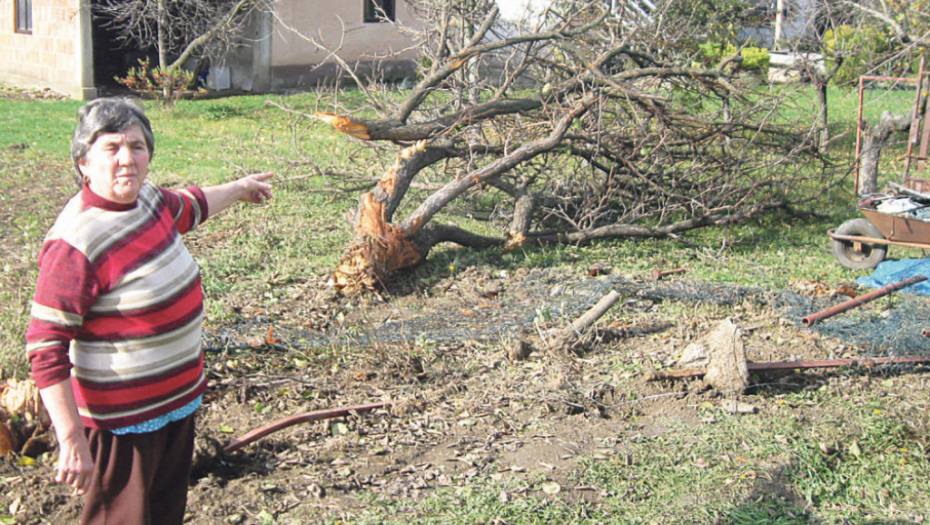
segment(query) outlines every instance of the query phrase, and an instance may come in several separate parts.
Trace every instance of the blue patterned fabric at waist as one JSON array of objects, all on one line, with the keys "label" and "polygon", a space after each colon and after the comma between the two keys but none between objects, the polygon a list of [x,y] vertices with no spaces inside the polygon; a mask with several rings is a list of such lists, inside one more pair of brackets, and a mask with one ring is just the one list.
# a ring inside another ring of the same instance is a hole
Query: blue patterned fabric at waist
[{"label": "blue patterned fabric at waist", "polygon": [[114,434],[118,435],[147,433],[156,431],[172,422],[183,419],[190,415],[200,407],[202,403],[202,395],[198,397],[186,405],[168,413],[145,422],[130,426],[109,430]]}]

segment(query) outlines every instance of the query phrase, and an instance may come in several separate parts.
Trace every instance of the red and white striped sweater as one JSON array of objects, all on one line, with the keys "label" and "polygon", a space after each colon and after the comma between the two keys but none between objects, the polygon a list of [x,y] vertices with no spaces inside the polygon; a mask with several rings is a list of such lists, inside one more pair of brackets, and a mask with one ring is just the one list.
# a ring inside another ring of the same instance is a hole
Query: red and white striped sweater
[{"label": "red and white striped sweater", "polygon": [[39,273],[25,343],[35,382],[41,389],[70,378],[83,425],[104,430],[134,425],[173,411],[196,399],[206,389],[201,344],[203,298],[199,268],[179,237],[208,218],[207,201],[199,187],[170,192],[146,181],[135,204],[116,204],[94,194],[87,186],[67,204],[46,237],[39,259]]}]

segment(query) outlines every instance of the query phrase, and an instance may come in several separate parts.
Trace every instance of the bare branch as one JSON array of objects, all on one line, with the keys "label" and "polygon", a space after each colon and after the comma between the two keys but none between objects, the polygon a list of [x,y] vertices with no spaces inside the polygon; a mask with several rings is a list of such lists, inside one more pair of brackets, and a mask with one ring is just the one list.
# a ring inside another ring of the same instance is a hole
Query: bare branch
[{"label": "bare branch", "polygon": [[449,183],[441,190],[435,193],[424,201],[400,227],[411,236],[436,213],[450,201],[455,198],[474,185],[497,176],[534,157],[549,151],[560,144],[569,127],[575,120],[579,116],[588,110],[597,101],[596,97],[590,96],[577,104],[574,109],[561,118],[548,136],[542,139],[530,142],[521,146],[509,154],[472,173],[468,176]]},{"label": "bare branch", "polygon": [[[357,147],[379,147],[366,162],[401,144],[405,149],[385,160],[379,184],[361,197],[355,214],[355,236],[345,252],[334,277],[339,286],[384,286],[394,270],[423,262],[434,245],[446,242],[481,248],[546,243],[578,243],[613,237],[667,237],[681,240],[689,230],[733,223],[791,206],[808,205],[834,183],[842,169],[832,169],[811,142],[817,124],[796,117],[812,113],[789,107],[793,100],[788,86],[777,92],[755,88],[736,55],[698,66],[694,42],[706,38],[707,28],[692,24],[694,14],[666,3],[635,14],[621,3],[615,15],[601,2],[556,2],[535,21],[533,28],[500,20],[490,0],[421,0],[415,6],[425,19],[421,37],[420,81],[393,107],[381,105],[374,118],[356,118],[361,108],[335,107],[312,116],[360,140]],[[462,224],[448,225],[461,209],[481,209],[489,227],[499,228],[499,236],[469,232]],[[419,180],[431,189],[413,191]]]}]

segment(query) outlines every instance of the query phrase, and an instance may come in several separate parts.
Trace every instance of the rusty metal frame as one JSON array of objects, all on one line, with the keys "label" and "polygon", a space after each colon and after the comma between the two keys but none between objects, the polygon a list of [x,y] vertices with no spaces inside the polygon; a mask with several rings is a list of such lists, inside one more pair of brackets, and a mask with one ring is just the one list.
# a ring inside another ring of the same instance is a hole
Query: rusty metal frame
[{"label": "rusty metal frame", "polygon": [[[862,131],[864,96],[866,82],[877,81],[885,81],[899,83],[917,83],[915,99],[911,116],[912,122],[905,162],[904,186],[911,180],[910,173],[911,161],[916,158],[918,162],[918,168],[922,169],[928,160],[928,143],[930,143],[930,111],[925,111],[923,116],[924,124],[922,133],[923,137],[919,136],[921,128],[919,124],[921,117],[919,113],[919,104],[924,77],[930,76],[930,72],[925,70],[925,58],[922,56],[920,63],[917,77],[901,77],[863,76],[859,78],[856,147],[855,156],[856,160],[855,171],[854,196],[859,194],[859,177],[862,142]],[[917,156],[913,155],[913,146],[919,142],[920,146]]]}]

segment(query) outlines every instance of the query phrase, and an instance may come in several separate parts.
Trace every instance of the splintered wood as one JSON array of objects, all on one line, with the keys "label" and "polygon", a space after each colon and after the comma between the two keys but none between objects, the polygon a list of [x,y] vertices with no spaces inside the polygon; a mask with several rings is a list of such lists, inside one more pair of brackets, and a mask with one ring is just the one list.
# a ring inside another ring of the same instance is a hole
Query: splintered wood
[{"label": "splintered wood", "polygon": [[348,291],[359,289],[375,289],[381,286],[383,279],[398,269],[414,266],[423,260],[423,255],[406,231],[400,227],[387,221],[385,209],[385,200],[393,194],[399,172],[404,169],[405,163],[415,153],[424,149],[426,143],[421,141],[400,152],[395,162],[381,178],[377,189],[364,195],[361,199],[355,219],[355,236],[340,261],[334,275],[334,280],[338,288]]},{"label": "splintered wood", "polygon": [[368,127],[361,123],[356,122],[344,116],[326,112],[318,112],[313,115],[318,119],[330,125],[334,128],[343,133],[365,140],[369,140],[370,138]]}]

